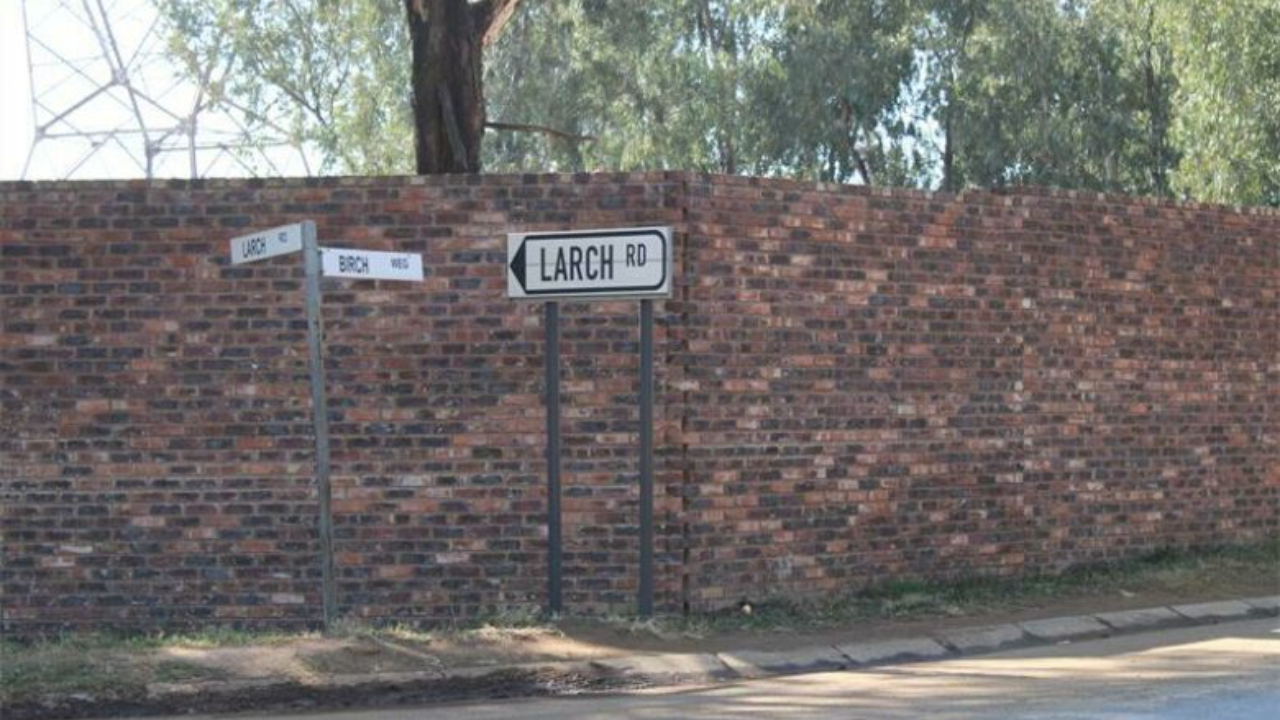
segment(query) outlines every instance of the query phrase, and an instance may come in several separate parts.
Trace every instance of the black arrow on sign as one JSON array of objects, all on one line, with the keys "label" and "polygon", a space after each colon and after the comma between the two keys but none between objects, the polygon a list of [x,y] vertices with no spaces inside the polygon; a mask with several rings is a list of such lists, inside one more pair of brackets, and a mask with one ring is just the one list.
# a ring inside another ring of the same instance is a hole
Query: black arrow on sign
[{"label": "black arrow on sign", "polygon": [[520,245],[511,263],[510,267],[514,274],[522,289],[527,292],[526,279],[526,266],[525,261],[526,241],[522,240]]}]

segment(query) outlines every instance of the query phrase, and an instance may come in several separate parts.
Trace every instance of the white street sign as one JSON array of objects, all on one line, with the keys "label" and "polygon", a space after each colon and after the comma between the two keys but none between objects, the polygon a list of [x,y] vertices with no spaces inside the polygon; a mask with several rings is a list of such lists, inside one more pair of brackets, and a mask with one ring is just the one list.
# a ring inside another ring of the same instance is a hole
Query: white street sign
[{"label": "white street sign", "polygon": [[508,234],[508,298],[539,299],[608,297],[627,298],[665,297],[671,295],[672,252],[671,231],[669,227],[640,228]]},{"label": "white street sign", "polygon": [[413,281],[422,281],[424,277],[422,259],[420,254],[333,248],[321,248],[323,275],[328,277],[356,278]]},{"label": "white street sign", "polygon": [[232,264],[242,264],[300,251],[302,247],[302,224],[294,224],[274,228],[243,236],[230,239],[231,259]]}]

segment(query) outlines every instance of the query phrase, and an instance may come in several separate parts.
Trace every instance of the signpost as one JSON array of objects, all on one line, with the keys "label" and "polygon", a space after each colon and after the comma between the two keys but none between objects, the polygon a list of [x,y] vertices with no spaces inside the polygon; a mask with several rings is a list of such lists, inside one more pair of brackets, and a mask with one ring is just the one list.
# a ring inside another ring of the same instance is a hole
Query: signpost
[{"label": "signpost", "polygon": [[423,281],[423,269],[421,255],[404,253],[325,248],[318,247],[315,222],[306,221],[234,238],[230,242],[232,264],[249,263],[295,252],[303,252],[311,394],[315,443],[315,467],[317,487],[321,554],[323,615],[326,628],[331,628],[337,618],[337,605],[334,560],[328,419],[323,360],[323,331],[321,309],[321,277],[356,278]]},{"label": "signpost", "polygon": [[331,504],[330,456],[325,376],[323,362],[323,329],[321,307],[320,265],[321,251],[317,244],[315,224],[308,220],[303,225],[303,243],[308,347],[315,448],[315,462],[318,498],[322,575],[322,597],[325,629],[332,627],[337,618],[336,582],[334,565],[333,528]]},{"label": "signpost", "polygon": [[654,597],[653,530],[653,298],[669,297],[672,289],[673,244],[670,227],[641,228],[508,234],[507,259],[508,296],[513,299],[550,300],[545,305],[548,509],[548,610],[554,614],[562,611],[561,568],[562,542],[561,530],[559,346],[559,299],[640,299],[640,557],[638,611],[644,617],[652,616]]}]

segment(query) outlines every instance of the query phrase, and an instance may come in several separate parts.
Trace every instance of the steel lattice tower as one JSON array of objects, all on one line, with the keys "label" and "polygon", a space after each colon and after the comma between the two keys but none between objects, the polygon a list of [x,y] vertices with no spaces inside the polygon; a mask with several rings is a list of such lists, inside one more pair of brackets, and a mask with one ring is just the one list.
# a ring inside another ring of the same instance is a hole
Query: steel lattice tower
[{"label": "steel lattice tower", "polygon": [[214,104],[211,89],[224,80],[217,66],[204,67],[191,74],[181,72],[165,54],[167,31],[153,0],[22,0],[34,132],[21,177],[68,178],[89,175],[97,177],[203,177],[213,175],[312,174],[305,149],[289,140],[288,131],[223,97]]}]

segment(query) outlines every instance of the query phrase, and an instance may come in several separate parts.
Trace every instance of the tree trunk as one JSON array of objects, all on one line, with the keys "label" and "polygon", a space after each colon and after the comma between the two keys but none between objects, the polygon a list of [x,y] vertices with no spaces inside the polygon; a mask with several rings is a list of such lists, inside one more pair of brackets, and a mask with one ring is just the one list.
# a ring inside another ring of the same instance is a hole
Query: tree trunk
[{"label": "tree trunk", "polygon": [[942,190],[953,193],[960,188],[955,168],[955,147],[956,141],[954,123],[957,110],[956,94],[961,64],[966,56],[967,44],[972,34],[976,19],[976,10],[972,1],[966,5],[964,20],[960,30],[959,44],[949,62],[945,103],[942,108],[943,120],[943,136],[942,179]]},{"label": "tree trunk", "polygon": [[1166,112],[1166,99],[1161,91],[1161,83],[1156,74],[1154,55],[1156,51],[1155,47],[1155,7],[1153,3],[1146,7],[1147,13],[1144,42],[1143,67],[1148,115],[1148,136],[1150,171],[1153,192],[1158,195],[1166,196],[1170,193],[1166,166],[1168,122]]},{"label": "tree trunk", "polygon": [[954,143],[952,121],[953,108],[951,104],[951,98],[949,94],[948,103],[943,112],[944,116],[943,151],[942,158],[942,189],[947,192],[954,192],[956,188],[954,165]]},{"label": "tree trunk", "polygon": [[488,0],[471,4],[468,0],[405,0],[412,52],[412,82],[415,137],[416,169],[419,174],[472,173],[480,171],[480,154],[486,118],[483,91],[483,47],[494,38],[516,4],[515,0]]}]

